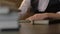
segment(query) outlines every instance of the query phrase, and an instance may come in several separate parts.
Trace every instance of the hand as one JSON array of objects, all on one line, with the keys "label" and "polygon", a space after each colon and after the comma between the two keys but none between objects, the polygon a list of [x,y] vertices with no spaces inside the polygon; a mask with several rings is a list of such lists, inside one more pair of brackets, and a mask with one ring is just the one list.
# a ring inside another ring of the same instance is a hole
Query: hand
[{"label": "hand", "polygon": [[48,17],[48,15],[44,13],[45,14],[36,14],[26,19],[27,20],[42,20]]}]

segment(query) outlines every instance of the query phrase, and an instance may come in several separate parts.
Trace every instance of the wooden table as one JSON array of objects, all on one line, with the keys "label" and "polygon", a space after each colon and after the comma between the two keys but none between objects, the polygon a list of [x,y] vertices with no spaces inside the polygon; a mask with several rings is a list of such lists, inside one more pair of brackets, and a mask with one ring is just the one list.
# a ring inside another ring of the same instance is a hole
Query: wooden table
[{"label": "wooden table", "polygon": [[60,24],[56,24],[48,25],[38,25],[26,24],[22,23],[24,24],[21,24],[21,28],[20,28],[19,32],[15,32],[17,31],[13,32],[14,31],[8,32],[0,32],[0,34],[60,34]]},{"label": "wooden table", "polygon": [[19,34],[60,34],[60,24],[56,24],[46,25],[38,25],[26,24],[22,23],[24,24],[21,24],[21,28],[20,29]]}]

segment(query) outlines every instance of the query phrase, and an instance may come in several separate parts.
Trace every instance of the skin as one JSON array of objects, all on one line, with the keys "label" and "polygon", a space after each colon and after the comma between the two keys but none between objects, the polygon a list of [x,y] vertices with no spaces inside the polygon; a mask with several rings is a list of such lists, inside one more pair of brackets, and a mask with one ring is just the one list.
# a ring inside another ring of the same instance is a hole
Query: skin
[{"label": "skin", "polygon": [[36,14],[32,16],[27,18],[26,20],[42,20],[48,17],[48,18],[59,19],[60,19],[60,14],[56,13],[45,13],[41,14]]}]

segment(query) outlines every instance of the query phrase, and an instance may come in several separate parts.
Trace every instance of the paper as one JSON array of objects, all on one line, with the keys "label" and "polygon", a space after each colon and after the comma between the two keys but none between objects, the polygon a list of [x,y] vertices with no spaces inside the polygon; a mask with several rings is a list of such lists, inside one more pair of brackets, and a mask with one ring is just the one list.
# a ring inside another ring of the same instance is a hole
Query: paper
[{"label": "paper", "polygon": [[32,23],[37,24],[49,24],[49,20],[36,20]]},{"label": "paper", "polygon": [[4,7],[0,6],[0,14],[8,14],[9,12],[9,7]]}]

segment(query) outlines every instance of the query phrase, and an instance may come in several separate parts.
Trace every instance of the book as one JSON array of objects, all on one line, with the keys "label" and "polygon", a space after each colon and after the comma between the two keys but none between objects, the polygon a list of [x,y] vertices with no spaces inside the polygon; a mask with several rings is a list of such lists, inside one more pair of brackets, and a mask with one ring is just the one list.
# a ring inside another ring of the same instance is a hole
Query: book
[{"label": "book", "polygon": [[60,23],[60,19],[51,19],[49,20],[35,20],[31,21],[27,20],[20,20],[19,23],[30,23],[34,25],[41,24],[47,24],[45,25],[50,24],[56,24]]}]

